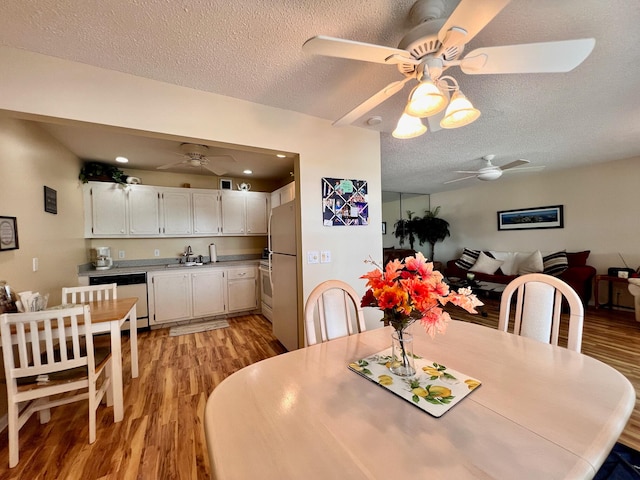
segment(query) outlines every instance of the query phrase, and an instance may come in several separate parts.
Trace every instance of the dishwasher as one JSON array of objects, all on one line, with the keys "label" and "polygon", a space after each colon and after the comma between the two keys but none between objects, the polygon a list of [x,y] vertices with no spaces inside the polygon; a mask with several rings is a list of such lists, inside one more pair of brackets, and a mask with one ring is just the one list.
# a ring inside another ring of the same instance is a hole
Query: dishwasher
[{"label": "dishwasher", "polygon": [[[142,328],[149,328],[147,287],[147,280],[145,272],[138,272],[134,273],[125,273],[110,275],[89,276],[89,285],[101,285],[113,283],[117,283],[117,293],[119,298],[134,297],[138,298],[136,309],[138,330]],[[128,322],[122,329],[128,329]]]}]

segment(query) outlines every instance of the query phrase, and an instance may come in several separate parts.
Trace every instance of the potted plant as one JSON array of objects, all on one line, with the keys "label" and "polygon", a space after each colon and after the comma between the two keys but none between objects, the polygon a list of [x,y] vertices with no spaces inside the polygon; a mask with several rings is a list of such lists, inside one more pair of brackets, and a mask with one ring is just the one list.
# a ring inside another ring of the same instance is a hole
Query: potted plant
[{"label": "potted plant", "polygon": [[414,228],[414,233],[418,239],[421,245],[425,242],[429,243],[431,250],[431,261],[434,261],[434,257],[435,243],[443,240],[450,235],[449,227],[449,223],[445,220],[437,216],[440,210],[440,205],[432,210],[425,210],[425,216],[416,218]]},{"label": "potted plant", "polygon": [[404,241],[408,239],[411,249],[414,250],[414,245],[416,238],[416,232],[417,222],[419,221],[419,217],[413,217],[415,212],[407,210],[407,219],[399,219],[394,225],[394,236],[399,239],[400,246],[404,246]]},{"label": "potted plant", "polygon": [[86,162],[81,169],[78,177],[83,183],[87,183],[88,181],[92,181],[115,182],[124,185],[128,176],[121,170],[115,166],[99,162]]}]

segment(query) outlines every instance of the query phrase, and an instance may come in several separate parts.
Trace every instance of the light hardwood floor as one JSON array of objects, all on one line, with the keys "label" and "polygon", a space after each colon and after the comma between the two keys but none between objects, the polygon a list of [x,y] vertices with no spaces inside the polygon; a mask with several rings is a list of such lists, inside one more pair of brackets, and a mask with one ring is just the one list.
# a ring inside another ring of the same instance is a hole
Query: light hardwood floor
[{"label": "light hardwood floor", "polygon": [[[166,329],[139,334],[140,378],[130,379],[130,364],[125,360],[124,370],[125,420],[113,424],[113,408],[102,406],[98,412],[97,441],[88,445],[87,404],[78,403],[53,409],[50,423],[41,427],[36,417],[31,418],[20,432],[20,463],[13,469],[8,469],[8,451],[6,429],[0,436],[0,479],[204,479],[210,478],[208,458],[202,424],[205,403],[210,393],[225,377],[247,365],[285,351],[270,332],[270,324],[258,314],[229,319],[229,328],[170,338]],[[636,323],[632,312],[596,310],[589,307],[584,329],[583,352],[611,365],[628,377],[638,391],[640,387],[640,324]],[[452,310],[454,318],[480,323],[492,328],[497,327],[498,303],[489,299],[485,308],[487,316],[462,314],[460,309]],[[637,405],[620,441],[640,450],[640,409]],[[125,359],[129,358],[128,342],[123,348]]]}]

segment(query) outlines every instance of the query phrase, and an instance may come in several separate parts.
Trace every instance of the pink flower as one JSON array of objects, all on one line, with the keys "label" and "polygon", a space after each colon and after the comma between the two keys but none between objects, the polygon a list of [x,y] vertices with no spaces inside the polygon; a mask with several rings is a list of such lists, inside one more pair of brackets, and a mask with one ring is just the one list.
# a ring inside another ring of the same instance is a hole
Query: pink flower
[{"label": "pink flower", "polygon": [[429,335],[434,337],[436,333],[444,333],[451,316],[440,307],[451,303],[464,309],[471,313],[477,313],[474,307],[483,305],[469,289],[461,289],[457,292],[451,291],[442,274],[433,268],[433,263],[427,262],[422,253],[418,252],[415,256],[389,262],[383,269],[373,261],[366,261],[378,267],[359,278],[366,279],[368,289],[362,299],[361,305],[377,307],[384,311],[383,321],[390,323],[396,330],[404,329],[418,319]]}]

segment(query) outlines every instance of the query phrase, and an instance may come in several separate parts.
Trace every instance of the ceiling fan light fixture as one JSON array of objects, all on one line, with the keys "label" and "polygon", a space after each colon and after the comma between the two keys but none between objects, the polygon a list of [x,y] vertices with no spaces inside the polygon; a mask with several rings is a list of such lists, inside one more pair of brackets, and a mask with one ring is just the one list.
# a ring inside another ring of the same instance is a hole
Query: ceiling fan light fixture
[{"label": "ceiling fan light fixture", "polygon": [[440,123],[440,127],[450,129],[465,126],[473,122],[479,118],[481,114],[479,110],[475,108],[462,92],[456,90],[453,94],[445,115]]},{"label": "ceiling fan light fixture", "polygon": [[440,90],[430,79],[426,79],[416,86],[409,95],[409,99],[404,112],[415,117],[423,118],[431,116],[443,110],[447,105],[447,98]]},{"label": "ceiling fan light fixture", "polygon": [[395,129],[392,133],[392,137],[400,139],[407,139],[414,138],[423,134],[427,131],[427,128],[420,119],[414,116],[403,113],[399,120]]},{"label": "ceiling fan light fixture", "polygon": [[502,176],[502,171],[498,169],[492,169],[487,171],[486,171],[479,174],[477,176],[478,179],[484,181],[491,181],[496,180]]}]

